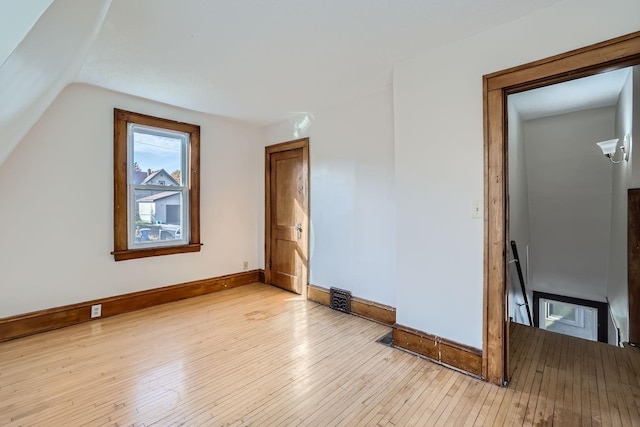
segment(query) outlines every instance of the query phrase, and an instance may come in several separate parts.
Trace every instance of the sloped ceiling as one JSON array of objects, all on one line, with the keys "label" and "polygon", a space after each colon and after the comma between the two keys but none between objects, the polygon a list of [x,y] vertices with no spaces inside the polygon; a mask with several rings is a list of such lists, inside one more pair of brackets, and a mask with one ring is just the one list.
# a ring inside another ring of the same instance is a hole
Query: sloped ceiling
[{"label": "sloped ceiling", "polygon": [[0,166],[15,147],[67,84],[73,82],[83,62],[88,50],[99,30],[108,9],[110,0],[55,0],[47,9],[0,67],[0,99],[2,103],[0,110]]},{"label": "sloped ceiling", "polygon": [[50,0],[7,0],[0,4],[0,13],[8,10],[7,4],[20,7],[12,15],[26,14],[22,26],[2,28],[7,50],[13,51],[0,67],[0,99],[4,100],[0,114],[0,165],[64,87],[74,81],[86,83],[181,107],[264,125],[274,123],[301,112],[310,112],[336,105],[379,90],[391,84],[393,65],[441,45],[466,37],[556,3],[561,0],[159,0],[54,0],[17,46],[29,23]]},{"label": "sloped ceiling", "polygon": [[42,14],[49,6],[53,0],[32,0],[28,1],[20,0],[2,0],[0,3],[0,64],[1,66],[35,24]]},{"label": "sloped ceiling", "polygon": [[296,112],[313,111],[338,104],[378,90],[391,83],[393,65],[399,61],[413,57],[433,47],[465,37],[557,2],[553,0],[241,0],[113,0],[102,29],[79,76],[78,81],[190,109],[239,119],[264,125],[279,121]]}]

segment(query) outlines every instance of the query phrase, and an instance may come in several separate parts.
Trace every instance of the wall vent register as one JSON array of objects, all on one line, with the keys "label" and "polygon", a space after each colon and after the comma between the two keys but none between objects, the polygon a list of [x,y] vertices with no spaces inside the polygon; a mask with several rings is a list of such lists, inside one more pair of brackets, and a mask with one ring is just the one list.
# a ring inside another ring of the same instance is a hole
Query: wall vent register
[{"label": "wall vent register", "polygon": [[330,308],[339,311],[346,313],[351,313],[351,303],[352,295],[349,291],[332,287],[330,289]]}]

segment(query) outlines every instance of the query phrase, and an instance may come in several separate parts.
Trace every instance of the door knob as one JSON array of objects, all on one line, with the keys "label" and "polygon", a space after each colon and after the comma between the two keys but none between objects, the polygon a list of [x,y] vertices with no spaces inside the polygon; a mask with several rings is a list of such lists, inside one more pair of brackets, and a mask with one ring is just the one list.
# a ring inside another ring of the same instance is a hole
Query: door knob
[{"label": "door knob", "polygon": [[298,240],[301,239],[302,235],[302,225],[301,223],[297,223],[295,229],[297,232],[297,238]]}]

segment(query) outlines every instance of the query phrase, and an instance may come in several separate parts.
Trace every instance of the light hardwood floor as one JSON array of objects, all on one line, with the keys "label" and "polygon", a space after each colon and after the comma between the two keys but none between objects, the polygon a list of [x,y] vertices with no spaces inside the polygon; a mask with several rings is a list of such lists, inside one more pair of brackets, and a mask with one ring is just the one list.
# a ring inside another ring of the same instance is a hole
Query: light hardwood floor
[{"label": "light hardwood floor", "polygon": [[159,426],[242,425],[265,426],[296,425],[426,426],[437,425],[640,425],[640,351],[592,343],[516,325],[512,329],[513,380],[509,388],[500,388],[375,342],[389,331],[388,327],[337,312],[264,284],[255,284],[7,342],[0,344],[0,425],[74,426],[78,425]]}]

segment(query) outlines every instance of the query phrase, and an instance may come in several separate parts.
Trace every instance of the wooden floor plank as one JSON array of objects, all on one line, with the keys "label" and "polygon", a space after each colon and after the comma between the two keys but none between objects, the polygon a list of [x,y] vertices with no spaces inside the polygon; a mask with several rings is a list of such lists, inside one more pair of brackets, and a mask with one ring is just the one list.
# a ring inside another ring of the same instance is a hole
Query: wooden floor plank
[{"label": "wooden floor plank", "polygon": [[484,400],[482,397],[488,395],[487,390],[483,387],[487,384],[479,380],[474,380],[469,387],[469,392],[465,394],[466,399],[460,399],[453,410],[455,417],[451,420],[450,425],[455,426],[463,426],[471,418],[476,419]]},{"label": "wooden floor plank", "polygon": [[[574,369],[574,398],[579,399],[580,404],[581,424],[583,427],[592,426],[591,412],[589,390],[589,370],[587,346],[587,340],[579,340],[579,348]],[[576,384],[576,377],[579,377],[580,383]]]},{"label": "wooden floor plank", "polygon": [[495,404],[496,401],[501,401],[506,393],[511,393],[512,391],[506,388],[493,387],[488,390],[488,394],[483,403],[477,416],[471,415],[464,424],[466,426],[480,426],[488,424],[492,418],[490,418],[490,413],[493,407],[498,408]]},{"label": "wooden floor plank", "polygon": [[[543,381],[541,385],[541,390],[537,406],[541,409],[537,411],[534,419],[534,425],[551,425],[555,406],[559,363],[561,356],[560,335],[556,334],[545,334],[548,348],[549,356],[545,362],[543,369]],[[543,393],[544,389],[548,392]]]},{"label": "wooden floor plank", "polygon": [[392,419],[399,414],[403,413],[402,409],[406,407],[413,396],[419,396],[431,383],[438,373],[442,372],[443,368],[433,364],[429,364],[425,366],[421,366],[419,370],[413,378],[409,381],[393,396],[392,396],[380,411],[378,416],[372,420],[371,424],[361,424],[365,426],[372,425],[386,426],[390,424]]},{"label": "wooden floor plank", "polygon": [[587,361],[587,366],[585,382],[587,384],[589,400],[591,425],[595,427],[599,427],[603,425],[597,385],[597,378],[598,372],[596,366],[596,357],[593,351],[589,351],[588,347],[586,344],[585,353]]},{"label": "wooden floor plank", "polygon": [[541,350],[535,369],[534,381],[531,390],[531,392],[525,413],[523,424],[528,425],[534,425],[537,419],[539,420],[543,413],[546,405],[546,399],[540,395],[540,390],[548,386],[548,379],[549,375],[544,375],[546,367],[553,355],[553,346],[550,345],[552,336],[548,334],[543,334],[543,338]]},{"label": "wooden floor plank", "polygon": [[451,396],[443,407],[441,411],[436,411],[436,415],[440,412],[437,416],[437,420],[434,426],[445,426],[454,425],[457,420],[457,414],[454,415],[454,410],[459,403],[463,400],[463,396],[471,396],[471,394],[466,394],[467,390],[471,384],[476,382],[477,380],[467,377],[468,378],[463,378],[458,388],[453,395],[448,394],[447,396]]},{"label": "wooden floor plank", "polygon": [[626,409],[629,413],[629,418],[628,420],[631,425],[635,426],[640,424],[640,411],[633,394],[632,385],[635,380],[631,364],[631,360],[628,356],[633,353],[614,351],[614,349],[609,349],[611,356],[615,361],[620,379],[619,384],[621,394],[625,402]]},{"label": "wooden floor plank", "polygon": [[620,398],[617,371],[616,367],[613,365],[614,361],[609,357],[609,353],[606,346],[603,345],[598,348],[601,356],[604,375],[604,388],[608,399],[609,405],[605,410],[610,414],[612,426],[623,426],[623,416],[620,410],[621,403]]},{"label": "wooden floor plank", "polygon": [[15,426],[38,425],[129,425],[133,426],[224,425],[420,426],[523,425],[640,426],[640,350],[584,341],[520,325],[510,324],[511,382],[507,388],[496,387],[403,351],[374,342],[389,331],[388,327],[354,316],[346,315],[264,284],[254,284],[11,341],[0,343],[0,425]]},{"label": "wooden floor plank", "polygon": [[553,425],[562,425],[563,421],[570,417],[565,414],[564,400],[566,387],[566,369],[568,350],[568,337],[561,335],[559,341],[560,352],[561,356],[556,370],[557,376],[557,380],[555,394],[553,416]]},{"label": "wooden floor plank", "polygon": [[[521,370],[522,376],[515,382],[513,386],[519,395],[510,408],[505,419],[505,425],[522,425],[531,401],[531,394],[534,386],[538,364],[542,353],[545,335],[538,333],[538,330],[532,329],[534,332],[534,339],[532,343],[532,351],[526,352]],[[533,408],[535,408],[535,404],[532,404]]]},{"label": "wooden floor plank", "polygon": [[594,360],[595,360],[596,379],[597,393],[599,397],[599,406],[601,411],[600,413],[603,427],[613,425],[609,403],[609,394],[607,390],[607,384],[605,380],[605,374],[604,372],[606,363],[608,363],[608,359],[603,359],[603,357],[599,346],[593,350],[596,355]]}]

